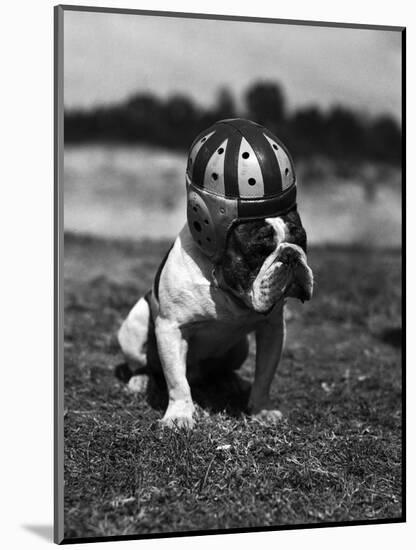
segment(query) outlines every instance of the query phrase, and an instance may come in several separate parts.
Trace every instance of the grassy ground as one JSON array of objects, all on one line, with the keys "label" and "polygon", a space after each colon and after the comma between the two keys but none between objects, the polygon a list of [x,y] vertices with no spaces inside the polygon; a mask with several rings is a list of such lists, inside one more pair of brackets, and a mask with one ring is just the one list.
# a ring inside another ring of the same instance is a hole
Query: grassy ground
[{"label": "grassy ground", "polygon": [[[66,235],[65,246],[65,538],[166,532],[393,518],[401,517],[401,357],[400,342],[401,258],[399,252],[316,248],[310,250],[309,260],[316,277],[316,293],[310,304],[291,304],[286,349],[272,389],[276,405],[285,413],[285,419],[277,429],[250,419],[243,411],[247,395],[237,391],[233,379],[212,385],[203,392],[195,390],[199,416],[196,429],[190,434],[161,431],[157,422],[163,412],[163,396],[138,397],[114,376],[112,368],[121,359],[115,335],[120,323],[140,294],[148,288],[155,270],[169,242],[114,242]],[[253,373],[253,353],[240,374],[249,380]]]}]

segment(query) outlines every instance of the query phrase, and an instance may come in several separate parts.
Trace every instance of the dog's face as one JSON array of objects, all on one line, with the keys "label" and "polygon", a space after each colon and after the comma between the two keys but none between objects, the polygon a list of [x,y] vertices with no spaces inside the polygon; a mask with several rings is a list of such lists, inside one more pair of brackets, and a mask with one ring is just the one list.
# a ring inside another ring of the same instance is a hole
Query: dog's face
[{"label": "dog's face", "polygon": [[313,284],[313,278],[312,273],[306,262],[307,240],[298,212],[294,210],[283,216],[261,220],[241,222],[235,225],[228,236],[225,253],[221,266],[222,277],[228,286],[234,290],[248,306],[259,312],[267,312],[280,300],[285,297],[295,297],[303,301],[311,299]]}]

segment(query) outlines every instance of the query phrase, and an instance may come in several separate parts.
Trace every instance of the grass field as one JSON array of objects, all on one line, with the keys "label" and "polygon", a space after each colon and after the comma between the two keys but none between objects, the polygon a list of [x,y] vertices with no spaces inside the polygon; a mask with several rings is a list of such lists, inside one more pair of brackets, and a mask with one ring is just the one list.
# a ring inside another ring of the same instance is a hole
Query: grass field
[{"label": "grass field", "polygon": [[[286,350],[273,386],[273,398],[286,417],[277,428],[250,419],[244,412],[247,395],[238,392],[232,378],[214,383],[203,391],[193,391],[198,405],[198,424],[192,433],[175,433],[159,428],[165,396],[138,397],[113,375],[113,368],[121,359],[116,340],[116,330],[134,302],[148,288],[161,257],[170,244],[166,241],[115,241],[69,235],[65,236],[65,538],[286,525],[290,524],[398,518],[402,515],[401,470],[401,256],[399,251],[312,247],[308,257],[316,279],[315,296],[309,304],[290,304]],[[249,380],[253,372],[253,352],[239,375]]]}]

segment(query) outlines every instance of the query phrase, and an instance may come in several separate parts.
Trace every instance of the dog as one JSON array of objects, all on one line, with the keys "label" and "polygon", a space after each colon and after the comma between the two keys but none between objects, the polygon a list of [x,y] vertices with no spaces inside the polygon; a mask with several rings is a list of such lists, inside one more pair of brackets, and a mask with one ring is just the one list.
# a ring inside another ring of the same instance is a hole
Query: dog
[{"label": "dog", "polygon": [[145,390],[149,376],[164,376],[170,401],[161,422],[166,427],[191,429],[195,423],[195,408],[191,393],[192,380],[207,372],[219,373],[239,369],[249,355],[248,334],[255,333],[256,349],[255,374],[248,402],[248,413],[269,422],[278,422],[282,416],[281,412],[273,407],[269,394],[272,381],[281,357],[285,336],[284,303],[291,297],[303,301],[311,299],[313,291],[313,273],[307,263],[307,237],[296,207],[286,214],[263,219],[242,221],[233,225],[229,232],[221,262],[215,264],[197,245],[186,223],[159,268],[152,289],[136,303],[118,331],[118,340],[131,373],[136,373],[135,380],[136,388]]}]

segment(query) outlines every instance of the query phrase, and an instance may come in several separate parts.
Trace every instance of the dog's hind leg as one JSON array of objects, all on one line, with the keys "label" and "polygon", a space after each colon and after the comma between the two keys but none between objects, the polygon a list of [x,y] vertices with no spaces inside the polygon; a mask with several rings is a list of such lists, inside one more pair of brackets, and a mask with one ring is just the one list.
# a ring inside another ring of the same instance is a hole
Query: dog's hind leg
[{"label": "dog's hind leg", "polygon": [[150,309],[146,298],[142,297],[132,309],[123,323],[118,333],[118,340],[126,361],[127,362],[117,366],[115,370],[116,376],[129,384],[131,390],[140,393],[146,391],[148,382],[148,375],[149,371],[147,361],[147,353],[149,330],[151,319]]}]

